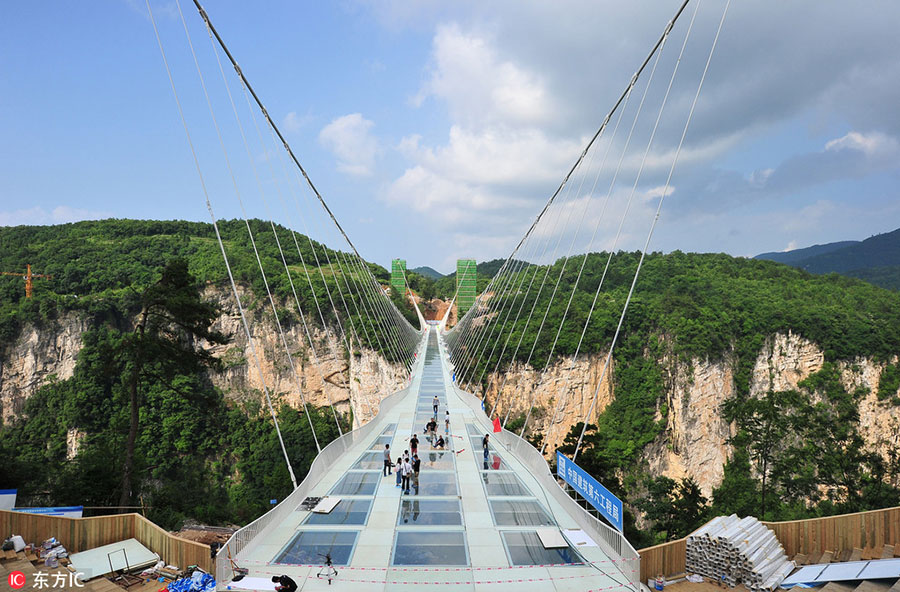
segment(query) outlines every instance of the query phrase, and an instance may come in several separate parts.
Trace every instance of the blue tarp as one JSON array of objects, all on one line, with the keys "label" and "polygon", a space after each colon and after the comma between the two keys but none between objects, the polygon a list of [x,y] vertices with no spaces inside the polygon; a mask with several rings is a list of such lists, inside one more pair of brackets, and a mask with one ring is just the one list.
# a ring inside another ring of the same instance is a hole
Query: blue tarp
[{"label": "blue tarp", "polygon": [[183,578],[170,583],[167,587],[170,592],[214,592],[216,587],[216,582],[214,578],[208,574],[199,571],[195,571],[191,578]]}]

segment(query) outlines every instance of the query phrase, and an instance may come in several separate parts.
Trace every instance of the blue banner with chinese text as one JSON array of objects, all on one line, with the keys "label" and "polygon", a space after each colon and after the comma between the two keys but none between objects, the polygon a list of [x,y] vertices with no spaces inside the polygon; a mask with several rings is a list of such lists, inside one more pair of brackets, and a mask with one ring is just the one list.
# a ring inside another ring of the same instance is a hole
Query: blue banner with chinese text
[{"label": "blue banner with chinese text", "polygon": [[564,456],[561,452],[557,451],[557,471],[558,477],[564,480],[572,487],[609,521],[615,528],[622,532],[623,506],[620,500],[586,472],[571,460]]}]

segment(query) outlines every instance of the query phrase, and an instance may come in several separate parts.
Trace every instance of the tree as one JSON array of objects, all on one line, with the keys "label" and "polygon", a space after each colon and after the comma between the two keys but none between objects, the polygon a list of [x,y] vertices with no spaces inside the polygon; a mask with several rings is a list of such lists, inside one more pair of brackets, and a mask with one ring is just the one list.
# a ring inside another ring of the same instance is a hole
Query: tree
[{"label": "tree", "polygon": [[126,445],[119,506],[127,506],[131,498],[136,440],[138,436],[142,395],[148,381],[166,384],[170,389],[190,395],[172,384],[174,376],[195,374],[218,363],[211,353],[197,342],[203,340],[210,344],[224,344],[228,339],[211,328],[219,312],[213,304],[202,301],[194,277],[190,274],[186,260],[178,258],[170,261],[163,270],[160,279],[139,294],[140,310],[131,333],[123,339],[120,359],[123,381],[128,393],[130,412],[129,429]]},{"label": "tree", "polygon": [[733,445],[736,438],[740,438],[748,444],[746,449],[750,459],[755,463],[757,472],[761,479],[759,516],[765,520],[767,505],[767,489],[770,470],[776,460],[778,455],[785,447],[785,438],[791,428],[791,413],[799,405],[800,395],[795,391],[774,391],[770,389],[762,398],[730,399],[723,406],[724,415],[727,420],[736,422],[741,433],[730,441]]},{"label": "tree", "polygon": [[704,522],[708,510],[707,499],[702,495],[699,486],[693,478],[684,478],[679,483],[663,475],[646,481],[647,495],[635,504],[645,513],[645,517],[652,522],[660,542],[682,538],[697,528]]},{"label": "tree", "polygon": [[734,448],[731,459],[725,464],[723,479],[719,487],[713,490],[713,497],[712,512],[717,515],[728,515],[733,513],[742,516],[751,516],[757,514],[757,501],[759,497],[759,484],[751,475],[750,460],[745,441],[740,439],[733,443]]}]

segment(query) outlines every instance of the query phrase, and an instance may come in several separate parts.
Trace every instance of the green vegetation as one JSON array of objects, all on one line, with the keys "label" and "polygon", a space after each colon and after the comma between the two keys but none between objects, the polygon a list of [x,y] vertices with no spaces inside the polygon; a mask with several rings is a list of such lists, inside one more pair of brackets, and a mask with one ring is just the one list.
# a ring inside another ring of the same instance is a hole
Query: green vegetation
[{"label": "green vegetation", "polygon": [[882,372],[880,378],[877,391],[877,398],[881,401],[891,399],[895,404],[900,402],[896,400],[898,391],[900,388],[900,362],[894,364],[890,364],[885,367]]},{"label": "green vegetation", "polygon": [[[15,422],[0,429],[0,483],[18,488],[20,505],[82,505],[92,506],[147,505],[148,517],[166,527],[176,528],[188,517],[210,523],[246,523],[267,510],[270,498],[284,498],[292,488],[271,418],[253,396],[241,407],[225,400],[221,392],[213,387],[203,369],[215,363],[207,351],[189,345],[198,337],[213,343],[225,343],[225,338],[208,330],[218,311],[200,299],[197,282],[189,274],[184,260],[174,259],[162,270],[161,277],[129,299],[127,308],[107,302],[105,310],[110,321],[99,323],[84,335],[73,378],[50,382],[27,400],[24,412]],[[322,447],[339,435],[329,411],[309,407],[303,412],[281,404],[278,418],[295,473],[302,478],[317,453],[305,413],[309,413]],[[77,453],[68,446],[77,441]]]},{"label": "green vegetation", "polygon": [[[900,504],[900,491],[891,485],[900,472],[896,458],[887,463],[876,453],[866,449],[859,431],[858,401],[868,392],[863,388],[849,393],[843,385],[837,365],[827,361],[822,369],[800,382],[798,391],[770,392],[764,398],[729,401],[725,415],[737,423],[739,430],[732,443],[741,454],[736,454],[729,465],[743,464],[736,472],[753,485],[741,494],[724,490],[725,484],[714,493],[714,510],[730,512],[752,500],[755,504],[755,515],[767,520],[785,520],[868,510]],[[750,462],[753,466],[755,477],[751,477]]]},{"label": "green vegetation", "polygon": [[[228,276],[212,224],[176,221],[103,220],[53,226],[24,226],[0,228],[0,271],[22,271],[29,262],[36,273],[52,274],[51,280],[35,280],[34,299],[25,299],[22,278],[0,276],[0,343],[11,343],[25,323],[42,325],[64,311],[79,310],[96,322],[109,321],[134,305],[137,290],[150,284],[170,259],[183,257],[200,283],[228,287]],[[331,249],[289,229],[260,220],[249,221],[270,289],[277,302],[284,304],[282,324],[300,323],[294,293],[310,325],[334,325],[336,313],[351,324],[364,345],[382,350],[371,331],[371,320],[365,299],[354,296],[364,290],[370,299],[375,287],[359,261],[347,253]],[[220,221],[218,225],[236,282],[250,287],[254,298],[266,299],[266,289],[244,220]],[[365,263],[379,282],[387,285],[390,274],[381,266]],[[394,362],[396,354],[385,349],[381,353]],[[284,261],[276,241],[276,234],[284,250]],[[292,272],[290,280],[285,270],[285,263]]]},{"label": "green vegetation", "polygon": [[[664,397],[675,361],[696,359],[727,363],[732,369],[738,395],[730,408],[722,410],[736,422],[741,432],[734,442],[735,454],[725,471],[725,480],[713,497],[712,511],[735,511],[780,519],[873,508],[899,502],[895,489],[878,485],[899,475],[896,467],[880,465],[859,446],[857,403],[863,392],[841,393],[834,382],[835,362],[865,356],[889,361],[900,349],[900,294],[835,274],[819,276],[769,261],[735,258],[726,255],[674,253],[647,257],[614,354],[615,400],[607,406],[595,425],[588,426],[578,463],[626,501],[642,511],[670,504],[689,506],[699,502],[689,487],[665,482],[648,486],[649,472],[640,455],[664,430],[668,411]],[[556,358],[573,354],[608,256],[591,253],[551,357],[551,348],[582,260],[570,258],[560,279],[559,296],[551,304],[543,332],[538,339],[538,327],[563,264],[526,268],[523,286],[536,276],[531,292],[506,294],[496,308],[511,306],[529,311],[537,298],[536,317],[526,328],[526,314],[514,325],[495,324],[489,339],[504,339],[511,333],[513,344],[525,333],[518,359],[525,362],[533,342],[537,341],[530,363],[539,369]],[[749,399],[750,378],[755,361],[766,340],[776,333],[791,333],[813,341],[825,351],[827,377],[810,378],[799,393],[773,393],[761,400]],[[615,331],[639,255],[622,252],[613,258],[580,353],[604,353]],[[674,525],[662,514],[650,532],[638,532],[632,520],[625,533],[637,544],[646,545],[682,534],[696,524]],[[475,379],[498,362],[489,350],[470,361]],[[582,424],[575,426],[560,450],[572,453]],[[548,287],[538,296],[538,289],[546,274]],[[784,423],[780,413],[787,413],[793,423]],[[802,473],[788,472],[792,462]],[[706,511],[701,508],[693,514],[701,519]],[[829,404],[813,403],[822,395]]]}]

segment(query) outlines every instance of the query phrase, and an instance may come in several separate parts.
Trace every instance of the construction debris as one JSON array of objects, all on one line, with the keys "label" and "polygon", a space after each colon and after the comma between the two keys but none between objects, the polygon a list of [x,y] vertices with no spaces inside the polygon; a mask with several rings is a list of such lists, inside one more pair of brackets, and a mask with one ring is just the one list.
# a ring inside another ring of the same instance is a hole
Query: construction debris
[{"label": "construction debris", "polygon": [[706,577],[733,587],[742,582],[751,592],[773,591],[795,567],[794,563],[788,560],[783,548],[774,533],[753,517],[739,518],[735,515],[717,517],[688,536],[686,544],[686,571]]},{"label": "construction debris", "polygon": [[198,570],[193,572],[192,576],[180,579],[167,585],[168,592],[215,592],[216,586],[216,582],[214,578],[204,572]]}]

